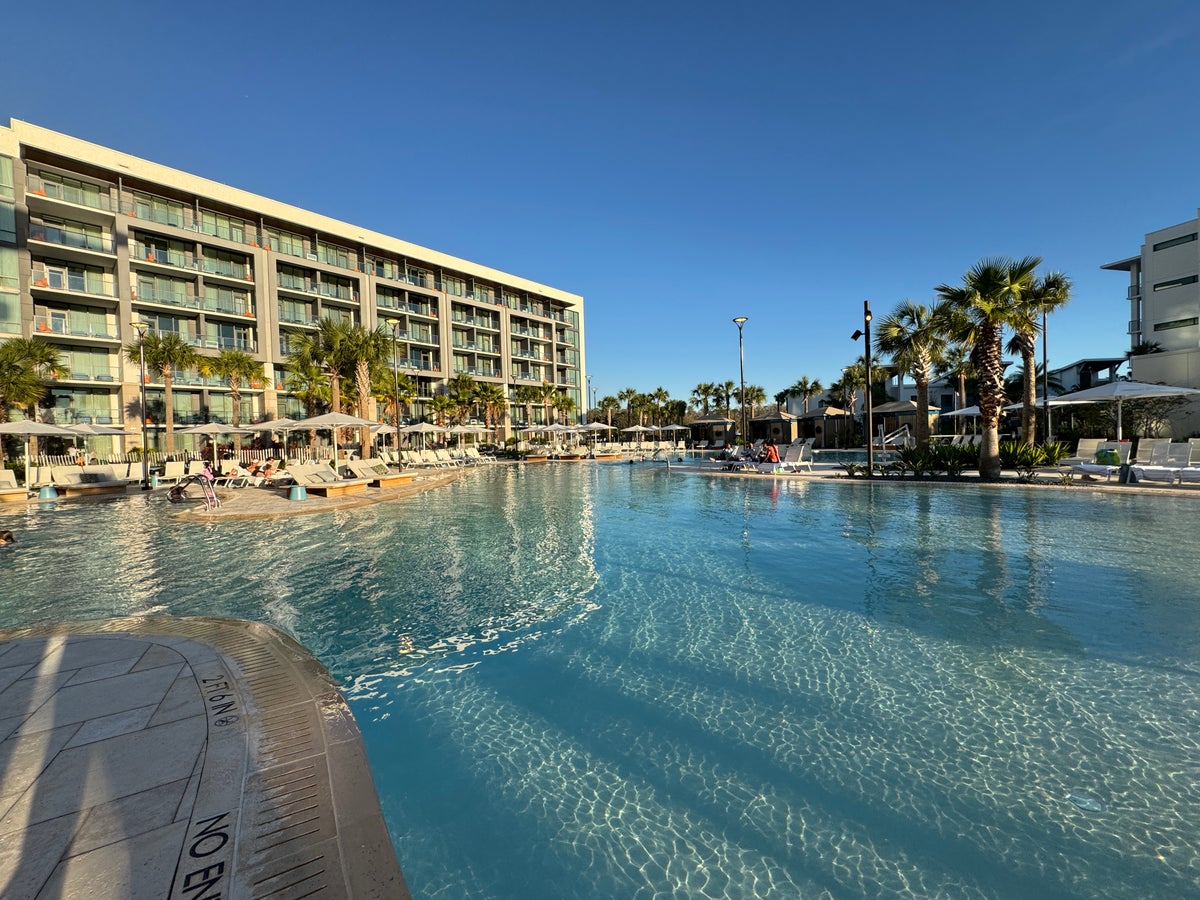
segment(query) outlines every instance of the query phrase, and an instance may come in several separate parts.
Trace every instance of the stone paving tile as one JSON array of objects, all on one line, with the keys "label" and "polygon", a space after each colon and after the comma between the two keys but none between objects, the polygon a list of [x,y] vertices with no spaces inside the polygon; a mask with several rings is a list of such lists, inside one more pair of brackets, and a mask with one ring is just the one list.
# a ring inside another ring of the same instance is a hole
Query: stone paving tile
[{"label": "stone paving tile", "polygon": [[[291,639],[263,625],[232,620],[159,618],[163,631],[138,631],[146,619],[119,620],[134,633],[111,633],[112,623],[80,623],[67,638],[55,626],[0,634],[0,844],[0,899],[181,898],[248,896],[279,887],[279,896],[409,898],[383,821],[358,731],[340,693],[321,665]],[[316,781],[298,785],[290,766],[303,766]],[[298,713],[304,729],[290,728]]]},{"label": "stone paving tile", "polygon": [[65,724],[103,717],[145,705],[158,705],[174,682],[177,672],[169,666],[107,678],[101,681],[93,681],[78,685],[67,684],[59,689],[52,703],[43,704],[20,728],[19,732],[24,733]]}]

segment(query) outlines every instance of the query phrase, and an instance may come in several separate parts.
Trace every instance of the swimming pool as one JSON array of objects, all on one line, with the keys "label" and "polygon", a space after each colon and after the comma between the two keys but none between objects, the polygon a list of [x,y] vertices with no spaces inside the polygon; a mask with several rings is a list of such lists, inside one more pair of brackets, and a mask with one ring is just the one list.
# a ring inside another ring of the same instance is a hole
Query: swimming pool
[{"label": "swimming pool", "polygon": [[643,466],[578,464],[495,468],[408,501],[329,515],[205,526],[173,521],[141,498],[3,517],[22,543],[0,557],[0,625],[156,611],[263,618],[294,633],[318,654],[343,685],[364,733],[384,811],[416,897],[556,897],[897,895],[922,896],[1182,896],[1200,891],[1200,637],[1196,623],[1197,505],[1186,498],[1092,493],[1083,488],[1016,489],[707,478]]}]

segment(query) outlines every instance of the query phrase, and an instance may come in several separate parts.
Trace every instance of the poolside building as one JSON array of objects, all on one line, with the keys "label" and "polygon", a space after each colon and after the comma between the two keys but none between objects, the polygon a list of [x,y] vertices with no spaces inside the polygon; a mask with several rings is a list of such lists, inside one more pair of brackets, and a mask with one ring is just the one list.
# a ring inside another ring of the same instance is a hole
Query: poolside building
[{"label": "poolside building", "polygon": [[[51,382],[48,419],[59,423],[125,424],[126,447],[140,445],[138,366],[125,362],[123,347],[138,342],[134,321],[161,335],[176,334],[206,357],[228,348],[245,351],[263,364],[264,378],[242,388],[240,415],[242,423],[304,413],[302,403],[285,389],[288,352],[325,317],[384,331],[393,342],[396,369],[416,381],[418,400],[408,412],[416,419],[426,414],[425,402],[459,374],[503,388],[519,421],[524,407],[514,402],[518,387],[548,383],[583,409],[585,374],[583,298],[562,290],[14,119],[0,130],[0,338],[33,337],[56,345],[70,375]],[[176,425],[231,420],[231,395],[225,384],[196,370],[175,375],[172,406]],[[160,446],[164,392],[159,373],[147,375],[147,407],[152,446]],[[545,406],[537,406],[534,419],[541,422]]]}]

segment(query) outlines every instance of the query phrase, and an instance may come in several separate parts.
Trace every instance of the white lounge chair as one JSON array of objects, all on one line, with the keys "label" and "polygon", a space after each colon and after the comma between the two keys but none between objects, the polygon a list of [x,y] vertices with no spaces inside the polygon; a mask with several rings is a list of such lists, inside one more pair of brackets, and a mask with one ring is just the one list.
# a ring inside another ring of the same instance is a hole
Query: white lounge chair
[{"label": "white lounge chair", "polygon": [[1106,481],[1111,481],[1112,475],[1120,471],[1122,465],[1127,464],[1131,446],[1130,442],[1126,441],[1114,442],[1101,442],[1096,452],[1103,450],[1116,450],[1118,457],[1118,464],[1097,463],[1094,456],[1091,462],[1072,464],[1072,471],[1089,477],[1103,475]]}]

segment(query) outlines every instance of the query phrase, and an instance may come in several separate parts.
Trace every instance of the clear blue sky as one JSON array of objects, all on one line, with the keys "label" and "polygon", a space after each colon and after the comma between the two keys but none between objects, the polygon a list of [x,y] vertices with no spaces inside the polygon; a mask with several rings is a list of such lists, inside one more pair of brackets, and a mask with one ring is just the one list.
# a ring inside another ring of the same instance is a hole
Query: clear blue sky
[{"label": "clear blue sky", "polygon": [[1099,265],[1136,254],[1145,233],[1197,215],[1200,6],[1192,0],[895,3],[700,2],[320,3],[70,3],[9,10],[0,120],[15,117],[584,295],[588,367],[600,396],[628,386],[686,399],[697,382],[738,378],[736,315],[746,315],[746,379],[773,394],[803,375],[829,383],[862,349],[850,341],[868,297],[878,318],[905,297],[928,303],[936,284],[956,281],[980,257],[1037,255],[1075,281],[1074,301],[1049,321],[1051,366],[1128,350],[1124,273],[1100,272]]}]

